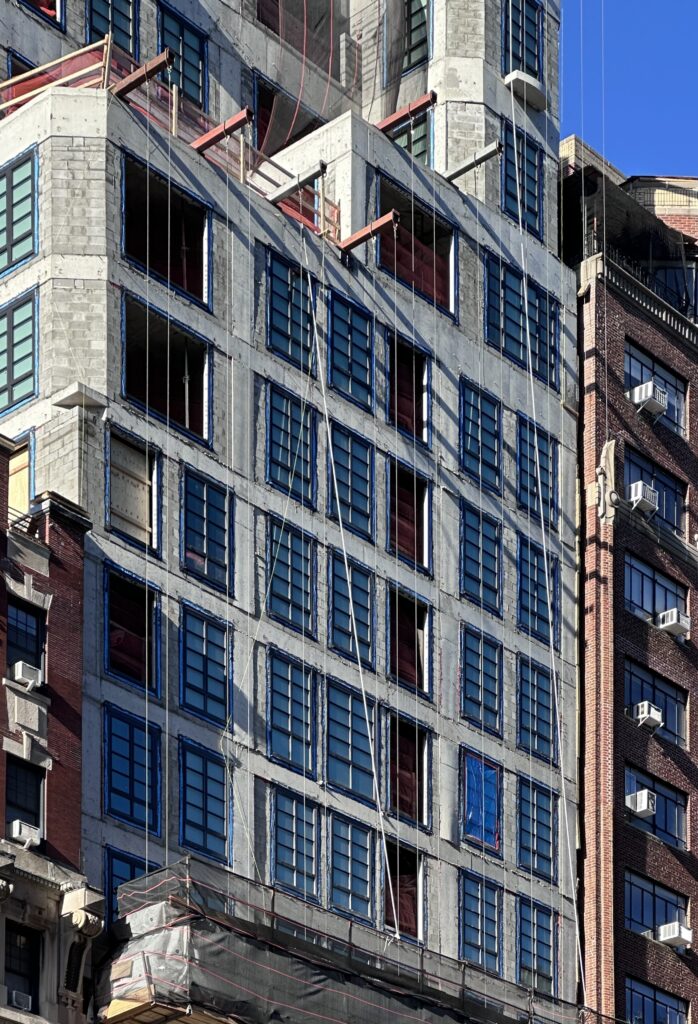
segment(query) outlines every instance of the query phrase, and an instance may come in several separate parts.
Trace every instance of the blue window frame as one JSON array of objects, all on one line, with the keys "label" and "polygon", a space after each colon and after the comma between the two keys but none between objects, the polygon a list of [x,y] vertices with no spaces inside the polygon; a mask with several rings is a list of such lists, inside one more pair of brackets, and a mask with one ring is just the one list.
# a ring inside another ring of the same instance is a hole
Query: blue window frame
[{"label": "blue window frame", "polygon": [[463,756],[463,837],[499,854],[501,848],[501,766],[470,750],[465,750]]},{"label": "blue window frame", "polygon": [[501,614],[501,522],[470,504],[463,502],[461,512],[462,521],[461,564],[461,592],[471,600],[497,614]]},{"label": "blue window frame", "polygon": [[461,379],[461,465],[464,471],[488,489],[497,492],[501,490],[501,404],[496,398],[466,379]]},{"label": "blue window frame", "polygon": [[516,154],[514,150],[514,132],[511,123],[504,121],[502,131],[504,149],[502,163],[502,209],[518,223],[519,219],[519,191],[517,187],[517,165],[520,184],[521,218],[524,229],[538,238],[543,237],[543,178],[544,156],[543,149],[529,137],[522,129],[516,128]]},{"label": "blue window frame", "polygon": [[519,830],[518,861],[520,867],[548,880],[555,881],[557,872],[557,843],[556,839],[557,823],[557,795],[549,788],[529,778],[519,778]]},{"label": "blue window frame", "polygon": [[110,705],[105,705],[104,715],[105,747],[104,769],[105,813],[120,820],[160,835],[160,728]]},{"label": "blue window frame", "polygon": [[412,467],[404,464],[389,456],[386,460],[388,508],[387,550],[409,563],[430,572],[432,556],[431,537],[431,482]]},{"label": "blue window frame", "polygon": [[431,166],[430,140],[431,132],[431,124],[430,111],[427,112],[386,133],[389,138],[413,157],[416,162],[426,166]]},{"label": "blue window frame", "polygon": [[638,481],[646,483],[656,491],[658,496],[658,508],[654,519],[677,533],[682,535],[686,502],[687,484],[661,468],[655,463],[629,448],[626,448],[624,463],[624,482],[626,499],[630,499],[629,489],[632,484]]},{"label": "blue window frame", "polygon": [[403,73],[423,63],[429,59],[429,0],[404,0],[405,16],[405,48],[403,62]]},{"label": "blue window frame", "polygon": [[631,553],[626,551],[625,560],[624,592],[626,609],[643,618],[653,621],[658,614],[664,611],[676,608],[682,612],[686,612],[687,602],[687,588],[678,582],[666,576]]},{"label": "blue window frame", "polygon": [[552,621],[552,640],[555,647],[559,647],[559,560],[548,552],[549,589],[552,608],[549,609],[545,570],[544,549],[525,536],[519,534],[518,624],[522,630],[547,644],[551,643],[551,619]]},{"label": "blue window frame", "polygon": [[478,875],[464,871],[461,876],[462,896],[461,927],[461,959],[484,969],[490,973],[501,974],[502,916],[502,887]]},{"label": "blue window frame", "polygon": [[[525,368],[529,366],[524,294],[524,279],[521,272],[492,253],[487,253],[485,260],[486,301],[485,306],[485,332],[487,341],[516,363]],[[531,369],[535,376],[554,388],[558,388],[559,304],[555,299],[529,279],[527,283],[528,331],[530,338]]]},{"label": "blue window frame", "polygon": [[412,592],[403,590],[387,581],[386,629],[388,636],[388,648],[387,667],[390,677],[411,690],[428,694],[431,687],[431,653],[432,607]]},{"label": "blue window frame", "polygon": [[267,479],[269,483],[304,503],[314,507],[315,501],[316,421],[315,410],[296,396],[270,384],[268,389],[267,428],[268,432],[267,449]]},{"label": "blue window frame", "polygon": [[273,877],[276,884],[289,889],[306,899],[317,899],[319,884],[318,874],[319,842],[318,810],[315,804],[287,791],[277,790],[275,794],[274,817]]},{"label": "blue window frame", "polygon": [[108,424],[105,433],[106,474],[105,485],[105,522],[107,527],[132,544],[142,549],[146,548],[159,557],[161,549],[161,523],[162,457],[159,449],[135,436],[116,428],[114,424]]},{"label": "blue window frame", "polygon": [[504,12],[503,69],[505,74],[513,70],[521,70],[537,79],[542,80],[543,76],[542,58],[543,54],[543,11],[539,0],[504,0],[503,6]]},{"label": "blue window frame", "polygon": [[686,837],[687,795],[681,791],[636,768],[625,765],[625,796],[646,788],[656,795],[656,812],[648,818],[641,818],[631,813],[630,820],[635,827],[656,836],[669,845],[679,849],[686,849]]},{"label": "blue window frame", "polygon": [[[546,523],[556,527],[558,519],[558,472],[559,450],[558,441],[532,421],[520,415],[518,419],[517,446],[517,498],[519,505],[539,519],[542,497],[543,515]],[[541,487],[539,499],[538,479],[539,471]],[[536,446],[538,457],[536,461]]]},{"label": "blue window frame", "polygon": [[493,732],[501,733],[502,664],[503,658],[501,642],[472,627],[465,626],[462,633],[462,653],[461,660],[463,677],[461,690],[462,706],[462,714],[471,721]]},{"label": "blue window frame", "polygon": [[339,787],[366,801],[370,801],[374,795],[373,774],[370,749],[369,730],[374,730],[374,709],[372,703],[367,703],[368,723],[362,695],[335,683],[327,683],[327,778],[330,785]]},{"label": "blue window frame", "polygon": [[663,737],[681,747],[686,747],[687,692],[646,667],[626,658],[624,663],[625,707],[630,709],[639,702],[647,700],[662,710],[663,723],[656,735]]},{"label": "blue window frame", "polygon": [[374,662],[374,580],[373,573],[354,561],[349,560],[349,581],[347,577],[343,554],[339,552],[333,552],[330,557],[329,571],[330,579],[330,608],[329,633],[331,646],[352,658],[356,658],[356,653],[350,606],[349,591],[350,587],[359,645],[359,651],[362,663],[368,667],[372,667]]},{"label": "blue window frame", "polygon": [[182,610],[181,705],[195,714],[220,724],[225,724],[231,712],[230,706],[229,637],[228,628],[222,620],[210,618],[184,604]]},{"label": "blue window frame", "polygon": [[314,754],[315,736],[314,713],[314,697],[315,679],[314,672],[306,665],[275,650],[268,651],[269,692],[268,729],[268,748],[270,757],[280,760],[306,774],[313,775],[315,761]]},{"label": "blue window frame", "polygon": [[270,519],[268,533],[267,574],[269,581],[267,603],[268,614],[305,633],[314,634],[315,624],[314,606],[315,602],[315,556],[314,543],[308,535],[276,520]]},{"label": "blue window frame", "polygon": [[625,988],[626,1000],[626,1020],[634,1024],[687,1024],[689,1015],[689,1005],[687,1001],[648,984],[626,976]]},{"label": "blue window frame", "polygon": [[624,883],[624,900],[625,928],[641,934],[649,932],[651,937],[655,937],[655,931],[660,925],[676,922],[685,925],[688,907],[688,897],[663,886],[653,880],[626,869]]},{"label": "blue window frame", "polygon": [[431,354],[391,330],[386,335],[386,376],[387,422],[393,424],[398,431],[410,439],[418,441],[426,445],[430,444],[431,416]]},{"label": "blue window frame", "polygon": [[0,170],[0,274],[17,265],[36,251],[36,205],[35,182],[35,154],[31,153],[14,160]]},{"label": "blue window frame", "polygon": [[331,298],[329,377],[330,384],[340,392],[366,409],[371,409],[373,400],[373,327],[371,317],[357,306],[334,294]]},{"label": "blue window frame", "polygon": [[186,569],[205,579],[220,589],[227,589],[232,582],[231,550],[232,546],[231,509],[232,499],[226,489],[205,478],[185,469],[183,487],[184,495],[183,522],[184,530],[183,562]]},{"label": "blue window frame", "polygon": [[89,0],[88,13],[88,38],[90,42],[96,41],[111,33],[113,42],[122,49],[135,57],[137,52],[136,29],[134,10],[135,0]]},{"label": "blue window frame", "polygon": [[308,285],[308,279],[299,266],[293,265],[275,253],[268,253],[268,347],[305,371],[311,371],[313,366],[313,340],[311,304],[314,300]]},{"label": "blue window frame", "polygon": [[330,863],[331,865],[330,908],[370,921],[372,917],[372,865],[373,847],[371,831],[355,822],[333,815],[331,832],[332,846]]},{"label": "blue window frame", "polygon": [[43,19],[56,26],[62,31],[65,31],[65,4],[64,0],[21,0],[25,5]]},{"label": "blue window frame", "polygon": [[555,995],[557,987],[557,916],[552,910],[525,897],[518,896],[518,938],[517,983],[547,995]]},{"label": "blue window frame", "polygon": [[156,865],[141,858],[110,847],[105,847],[105,890],[106,918],[107,926],[111,925],[118,917],[118,911],[117,892],[119,887],[156,869]]},{"label": "blue window frame", "polygon": [[686,381],[650,354],[639,347],[628,338],[625,345],[624,358],[624,386],[626,393],[640,385],[654,379],[659,386],[667,392],[668,402],[667,409],[660,421],[682,435],[685,431],[686,392],[687,388]]},{"label": "blue window frame", "polygon": [[180,844],[221,861],[226,860],[228,831],[227,822],[227,783],[225,762],[222,757],[180,736]]},{"label": "blue window frame", "polygon": [[547,761],[555,761],[557,752],[554,716],[553,685],[550,669],[521,654],[518,659],[519,686],[518,735],[519,746],[531,753]]},{"label": "blue window frame", "polygon": [[159,50],[169,47],[176,56],[169,74],[172,84],[177,85],[184,97],[205,110],[207,105],[207,76],[206,61],[207,37],[175,11],[160,3],[158,9]]},{"label": "blue window frame", "polygon": [[[374,485],[374,447],[357,434],[333,423],[331,427],[332,447],[342,521],[344,527],[364,537],[372,538],[374,530],[373,501]],[[331,461],[328,471],[329,514],[338,519],[337,503]]]},{"label": "blue window frame", "polygon": [[0,309],[0,412],[4,412],[35,394],[36,386],[36,295],[30,294],[17,299]]},{"label": "blue window frame", "polygon": [[160,606],[159,593],[153,586],[138,578],[118,570],[113,566],[105,563],[104,572],[104,664],[105,672],[157,695],[160,688]]}]

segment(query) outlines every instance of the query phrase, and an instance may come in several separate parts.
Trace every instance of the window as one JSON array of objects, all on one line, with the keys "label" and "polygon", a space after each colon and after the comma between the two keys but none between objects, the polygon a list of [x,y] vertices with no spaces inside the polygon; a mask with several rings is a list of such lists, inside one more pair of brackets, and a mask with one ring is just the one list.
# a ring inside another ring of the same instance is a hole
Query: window
[{"label": "window", "polygon": [[633,343],[630,339],[626,338],[624,357],[624,386],[626,393],[640,385],[654,379],[659,386],[667,392],[668,400],[667,409],[660,421],[679,433],[685,433],[686,382],[662,363]]},{"label": "window", "polygon": [[629,489],[634,482],[641,481],[647,484],[657,492],[658,504],[655,520],[682,535],[686,498],[687,484],[661,469],[654,462],[626,447],[624,466],[624,475],[625,497],[630,500]]},{"label": "window", "polygon": [[557,929],[557,916],[548,908],[540,905],[525,897],[518,896],[518,961],[517,982],[522,985],[548,995],[555,995],[556,989]]},{"label": "window", "polygon": [[503,63],[505,73],[515,70],[521,70],[537,79],[542,79],[542,10],[538,0],[504,0],[504,20]]},{"label": "window", "polygon": [[175,55],[174,64],[165,79],[178,87],[183,95],[196,105],[205,109],[207,104],[206,59],[206,37],[194,28],[192,24],[170,9],[160,4],[158,10],[160,51],[169,46]]},{"label": "window", "polygon": [[311,306],[313,299],[308,284],[308,278],[298,266],[293,266],[274,253],[269,253],[268,260],[268,343],[272,350],[290,360],[293,364],[306,371],[311,371],[313,364],[313,340]]},{"label": "window", "polygon": [[390,812],[399,817],[425,825],[429,823],[428,790],[428,732],[413,721],[391,714],[388,719],[389,737],[389,791],[388,804]]},{"label": "window", "polygon": [[153,310],[125,296],[125,396],[147,409],[149,413],[202,439],[209,437],[209,354],[207,344]]},{"label": "window", "polygon": [[110,528],[132,540],[155,551],[159,550],[158,513],[158,475],[159,453],[149,445],[108,430],[109,455],[108,468],[108,524]]},{"label": "window", "polygon": [[633,1024],[687,1024],[689,1016],[689,1006],[688,1002],[652,986],[631,978],[626,978],[626,1019]]},{"label": "window", "polygon": [[372,910],[372,838],[370,830],[356,823],[333,815],[332,820],[332,847],[330,863],[331,886],[330,897],[330,905],[332,909],[351,914],[367,920],[371,918]]},{"label": "window", "polygon": [[27,761],[8,755],[6,761],[6,809],[5,814],[7,826],[17,820],[37,828],[43,828],[43,809],[42,798],[45,773],[43,769]]},{"label": "window", "polygon": [[180,839],[181,845],[201,852],[218,860],[225,860],[227,851],[226,798],[227,781],[225,763],[223,758],[187,740],[180,739],[180,766],[181,804]]},{"label": "window", "polygon": [[372,668],[374,657],[373,641],[374,595],[374,585],[373,574],[356,563],[349,560],[349,581],[347,577],[345,564],[342,553],[335,552],[331,555],[330,572],[330,592],[331,596],[330,627],[329,632],[331,645],[352,659],[356,658],[356,651],[350,604],[350,587],[360,655],[362,664]]},{"label": "window", "polygon": [[481,483],[483,487],[496,492],[501,490],[501,405],[498,399],[463,378],[461,384],[461,466],[466,473]]},{"label": "window", "polygon": [[8,48],[8,79],[10,79],[34,70],[36,66],[28,61],[17,52]]},{"label": "window", "polygon": [[431,557],[430,528],[430,493],[429,482],[417,474],[413,468],[402,465],[394,459],[389,458],[389,493],[388,497],[390,510],[389,525],[388,550],[396,553],[409,561],[429,570]]},{"label": "window", "polygon": [[6,918],[5,925],[5,971],[4,984],[9,992],[14,991],[22,993],[30,998],[29,1013],[40,1014],[39,997],[39,979],[42,975],[42,935],[41,931],[21,925]]},{"label": "window", "polygon": [[630,870],[625,870],[625,928],[643,934],[650,933],[650,937],[655,937],[655,931],[660,925],[677,922],[683,925],[686,924],[688,901],[686,897]]},{"label": "window", "polygon": [[630,821],[637,828],[655,835],[669,845],[681,849],[686,849],[686,820],[687,798],[686,794],[633,767],[625,766],[625,791],[626,795],[635,793],[646,788],[656,795],[656,812],[645,819],[630,813]]},{"label": "window", "polygon": [[531,753],[548,761],[554,761],[556,757],[556,737],[555,733],[552,679],[549,669],[526,657],[519,656],[518,662],[519,680],[519,712],[518,733],[519,745]]},{"label": "window", "polygon": [[428,113],[425,113],[386,133],[394,142],[412,156],[415,161],[426,166],[430,166],[430,123]]},{"label": "window", "polygon": [[[255,116],[254,127],[255,145],[258,151],[269,157],[313,131],[323,123],[310,109],[298,102],[297,98],[281,90],[271,82],[262,78],[259,74],[255,73]],[[302,20],[297,24],[299,28],[297,49],[303,52],[307,52],[306,31],[310,33],[310,23]],[[284,27],[288,25],[288,19],[284,17]],[[271,0],[260,0],[266,4]]]},{"label": "window", "polygon": [[501,974],[501,963],[502,891],[501,887],[477,875],[469,873],[462,873],[462,921],[461,958],[491,973]]},{"label": "window", "polygon": [[501,610],[501,522],[463,501],[462,514],[461,594],[498,615]]},{"label": "window", "polygon": [[[374,448],[358,435],[332,423],[332,450],[342,522],[344,527],[362,536],[369,538],[373,537]],[[337,503],[331,464],[329,468],[328,490],[330,515],[337,518]]]},{"label": "window", "polygon": [[476,724],[496,733],[501,732],[502,658],[502,646],[500,642],[474,628],[467,626],[463,630],[462,666],[463,676],[461,693],[462,697],[462,714]]},{"label": "window", "polygon": [[0,310],[0,413],[35,394],[35,298],[34,295],[17,300]]},{"label": "window", "polygon": [[626,609],[652,622],[663,611],[676,608],[681,612],[686,612],[687,600],[687,588],[678,582],[666,576],[629,552],[625,553],[625,577],[624,581]]},{"label": "window", "polygon": [[16,521],[29,513],[31,499],[33,460],[33,447],[32,442],[29,437],[24,443],[18,444],[9,460],[8,489],[8,518],[10,522]]},{"label": "window", "polygon": [[153,692],[158,690],[160,649],[159,640],[159,610],[156,592],[143,582],[126,576],[107,567],[105,573],[107,635],[105,647],[105,670]]},{"label": "window", "polygon": [[[124,191],[123,234],[125,255],[136,261],[147,271],[201,303],[208,304],[210,300],[208,288],[209,264],[210,213],[207,207],[133,158],[124,155],[123,164]],[[175,54],[180,49],[174,44]],[[177,379],[182,380],[181,371]]]},{"label": "window", "polygon": [[314,673],[304,664],[291,659],[276,650],[268,653],[269,677],[269,753],[271,757],[281,760],[307,774],[314,773],[314,724],[313,720],[314,690]]},{"label": "window", "polygon": [[390,642],[389,661],[389,670],[391,677],[411,688],[423,692],[428,692],[430,683],[430,609],[429,605],[415,596],[388,584],[388,626]]},{"label": "window", "polygon": [[453,269],[455,238],[453,226],[436,216],[432,207],[421,204],[410,192],[405,192],[381,176],[379,180],[379,216],[397,210],[401,218],[397,238],[394,232],[386,232],[379,238],[378,261],[381,268],[424,297],[449,312],[454,311]]},{"label": "window", "polygon": [[[540,239],[543,234],[543,177],[544,157],[543,150],[521,129],[516,129],[516,155],[514,151],[514,130],[508,122],[503,123],[502,209],[519,223],[519,198],[521,205],[521,219],[524,229]],[[520,191],[517,187],[517,168],[520,182]]]},{"label": "window", "polygon": [[7,606],[7,661],[8,667],[19,661],[23,661],[37,668],[42,668],[45,637],[45,613],[41,609],[12,597],[8,597]]},{"label": "window", "polygon": [[370,410],[373,399],[373,329],[371,319],[363,310],[333,294],[331,300],[331,312],[329,378],[333,387],[365,408]]},{"label": "window", "polygon": [[496,852],[501,850],[501,767],[472,751],[465,751],[463,777],[464,783],[464,806],[463,829],[464,837]]},{"label": "window", "polygon": [[105,885],[105,897],[107,925],[111,925],[118,917],[118,908],[117,893],[119,887],[154,870],[156,866],[139,857],[114,849],[107,847],[106,852]]},{"label": "window", "polygon": [[105,709],[105,812],[114,817],[159,835],[160,831],[160,728],[108,705]]},{"label": "window", "polygon": [[231,544],[229,520],[231,499],[225,488],[218,485],[185,469],[184,477],[184,567],[218,587],[227,589],[233,575],[229,570],[229,551]]},{"label": "window", "polygon": [[530,361],[532,372],[545,383],[558,388],[558,354],[559,308],[558,302],[531,281],[527,280],[528,331],[525,324],[526,304],[523,291],[524,279],[520,271],[508,265],[492,254],[486,256],[486,340],[514,362],[526,368],[529,364],[528,341],[530,336]]},{"label": "window", "polygon": [[386,843],[387,859],[386,874],[390,875],[384,879],[384,919],[386,928],[394,930],[396,926],[395,916],[397,911],[397,929],[401,936],[408,936],[418,940],[422,938],[423,868],[423,857],[415,851],[388,839]]},{"label": "window", "polygon": [[[518,618],[519,626],[526,632],[547,644],[551,642],[551,622],[552,624],[552,639],[555,647],[559,646],[559,562],[557,558],[548,553],[547,557],[549,580],[546,585],[545,560],[543,548],[524,536],[519,535],[519,603]],[[549,606],[548,589],[549,588],[552,607]]]},{"label": "window", "polygon": [[89,42],[94,42],[110,33],[115,44],[128,53],[135,56],[135,29],[133,5],[132,0],[90,0],[88,11],[89,22],[88,27]]},{"label": "window", "polygon": [[274,486],[305,504],[315,506],[315,461],[316,449],[315,434],[316,430],[315,411],[309,405],[290,393],[269,385],[267,397],[267,481]]},{"label": "window", "polygon": [[0,273],[15,266],[35,251],[36,208],[34,178],[35,172],[35,159],[33,154],[15,160],[0,171]]},{"label": "window", "polygon": [[372,703],[367,704],[368,722],[362,695],[331,683],[327,686],[327,777],[330,784],[340,787],[365,800],[371,800],[374,794],[373,774],[369,730],[373,731],[374,712]]},{"label": "window", "polygon": [[428,18],[428,0],[404,0],[405,6],[405,50],[403,62],[403,73],[429,59]]},{"label": "window", "polygon": [[[533,516],[540,519],[540,508],[542,499],[544,522],[556,527],[558,515],[558,441],[531,421],[519,415],[518,419],[517,452],[518,471],[517,478],[517,498],[519,505],[525,509]],[[541,495],[540,499],[538,484],[539,472],[541,485]]]},{"label": "window", "polygon": [[275,797],[274,838],[274,851],[273,862],[275,883],[288,888],[305,898],[318,898],[318,811],[315,804],[281,790],[277,790]]},{"label": "window", "polygon": [[392,332],[388,336],[388,380],[389,396],[388,421],[411,438],[427,443],[429,439],[428,427],[429,419],[429,373],[430,357]]},{"label": "window", "polygon": [[519,778],[519,866],[551,881],[556,881],[556,839],[557,817],[557,797],[550,789],[530,779]]},{"label": "window", "polygon": [[267,561],[267,574],[270,580],[268,591],[268,614],[304,632],[314,633],[314,597],[315,555],[313,542],[307,535],[289,526],[283,526],[275,520],[271,520],[269,526],[269,547]]},{"label": "window", "polygon": [[663,724],[656,734],[682,747],[686,747],[686,718],[687,696],[686,691],[670,682],[646,667],[626,658],[624,665],[625,689],[625,707],[631,710],[634,705],[646,699],[662,710]]},{"label": "window", "polygon": [[181,698],[182,706],[194,713],[221,724],[225,724],[230,713],[229,696],[229,640],[227,626],[219,619],[209,619],[185,605],[182,612],[182,683]]},{"label": "window", "polygon": [[61,27],[64,19],[63,4],[58,0],[22,0],[22,2],[27,4],[31,8],[45,18]]}]

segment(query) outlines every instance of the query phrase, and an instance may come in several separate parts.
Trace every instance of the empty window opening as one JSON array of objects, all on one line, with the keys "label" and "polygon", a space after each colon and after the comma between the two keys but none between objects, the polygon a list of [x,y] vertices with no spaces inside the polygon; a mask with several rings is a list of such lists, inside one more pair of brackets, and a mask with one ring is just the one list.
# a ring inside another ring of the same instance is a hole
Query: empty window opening
[{"label": "empty window opening", "polygon": [[429,610],[428,605],[409,594],[390,588],[389,594],[390,636],[390,673],[392,677],[416,689],[423,691],[428,690],[428,642]]},{"label": "empty window opening", "polygon": [[124,252],[148,270],[201,302],[208,302],[208,212],[206,208],[135,160],[125,156],[123,163],[124,187]]},{"label": "empty window opening", "polygon": [[42,942],[42,935],[40,931],[7,920],[5,926],[5,975],[4,980],[7,991],[9,1005],[33,1014],[39,1014],[39,1001],[38,997],[39,979],[42,974],[41,952]]},{"label": "empty window opening", "polygon": [[415,723],[391,714],[389,721],[389,806],[391,813],[425,825],[428,821],[427,794],[427,731]]},{"label": "empty window opening", "polygon": [[422,898],[423,870],[422,859],[416,852],[396,843],[387,841],[387,867],[392,883],[392,899],[388,878],[385,879],[385,922],[387,927],[394,929],[396,924],[393,903],[397,913],[398,920],[397,925],[399,933],[417,939],[422,938]]},{"label": "empty window opening", "polygon": [[7,660],[8,668],[21,660],[37,668],[42,667],[45,633],[45,613],[41,609],[11,597],[8,601],[7,620]]},{"label": "empty window opening", "polygon": [[144,584],[110,570],[108,574],[108,627],[107,670],[151,690],[156,688],[157,671],[156,630],[156,594]]},{"label": "empty window opening", "polygon": [[390,391],[389,421],[413,437],[426,443],[428,439],[427,425],[428,421],[428,356],[411,345],[392,334],[389,338],[389,369]]},{"label": "empty window opening", "polygon": [[112,433],[110,437],[109,522],[112,528],[153,549],[158,546],[156,507],[155,497],[157,488],[156,471],[157,461],[154,452],[146,447]]},{"label": "empty window opening", "polygon": [[29,762],[8,755],[6,765],[6,804],[5,819],[8,826],[16,820],[36,828],[42,828],[42,793],[45,774],[43,769]]},{"label": "empty window opening", "polygon": [[125,302],[126,350],[125,392],[127,397],[140,403],[150,411],[202,438],[207,436],[208,422],[208,384],[207,377],[208,355],[206,344],[190,335],[163,317],[128,297]]},{"label": "empty window opening", "polygon": [[61,22],[63,9],[61,0],[23,0],[27,5],[35,10],[48,19],[57,23]]},{"label": "empty window opening", "polygon": [[292,144],[322,125],[323,121],[312,112],[297,102],[296,98],[276,88],[269,82],[258,77],[256,85],[255,125],[257,149],[266,156],[272,156],[280,150]]},{"label": "empty window opening", "polygon": [[27,443],[16,449],[9,459],[8,502],[8,518],[10,522],[28,514],[30,499],[30,455],[29,444]]},{"label": "empty window opening", "polygon": [[390,516],[389,549],[417,564],[426,567],[429,563],[428,508],[429,493],[428,482],[419,476],[410,468],[402,466],[391,460],[389,477],[390,495]]},{"label": "empty window opening", "polygon": [[15,51],[8,49],[8,79],[24,74],[34,69],[36,65],[32,64]]},{"label": "empty window opening", "polygon": [[452,227],[436,217],[433,211],[398,189],[381,176],[379,190],[379,214],[385,214],[394,208],[401,214],[396,239],[392,231],[381,235],[379,251],[379,261],[382,268],[429,299],[448,310],[452,310],[452,254],[454,241]]}]

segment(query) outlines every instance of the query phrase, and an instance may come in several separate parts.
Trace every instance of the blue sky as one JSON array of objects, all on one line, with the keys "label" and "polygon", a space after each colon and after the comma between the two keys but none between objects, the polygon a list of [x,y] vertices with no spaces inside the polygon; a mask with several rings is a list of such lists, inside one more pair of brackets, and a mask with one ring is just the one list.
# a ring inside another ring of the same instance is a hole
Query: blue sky
[{"label": "blue sky", "polygon": [[[628,176],[636,174],[698,175],[698,0],[562,0],[561,95],[562,136],[574,133],[581,136]],[[602,39],[606,58],[602,63]]]}]

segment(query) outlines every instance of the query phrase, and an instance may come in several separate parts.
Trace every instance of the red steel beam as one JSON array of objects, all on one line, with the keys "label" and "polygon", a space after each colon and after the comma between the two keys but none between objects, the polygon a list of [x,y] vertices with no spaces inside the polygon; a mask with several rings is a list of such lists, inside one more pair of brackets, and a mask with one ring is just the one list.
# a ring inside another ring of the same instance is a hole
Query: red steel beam
[{"label": "red steel beam", "polygon": [[437,93],[432,90],[412,102],[376,124],[376,127],[383,132],[387,132],[397,127],[406,121],[417,116],[435,105],[437,101]]},{"label": "red steel beam", "polygon": [[364,243],[377,234],[383,233],[388,229],[398,225],[401,216],[397,210],[393,209],[392,210],[358,231],[345,240],[338,243],[338,248],[343,252],[347,252]]},{"label": "red steel beam", "polygon": [[237,131],[253,120],[254,115],[252,109],[246,106],[239,112],[191,142],[191,146],[197,153],[202,153],[218,142]]},{"label": "red steel beam", "polygon": [[175,53],[167,46],[164,51],[157,56],[140,67],[120,81],[112,85],[109,90],[114,96],[123,97],[127,95],[135,89],[148,81],[164,70],[172,66],[175,59]]}]

